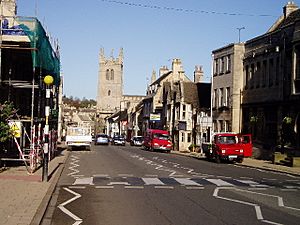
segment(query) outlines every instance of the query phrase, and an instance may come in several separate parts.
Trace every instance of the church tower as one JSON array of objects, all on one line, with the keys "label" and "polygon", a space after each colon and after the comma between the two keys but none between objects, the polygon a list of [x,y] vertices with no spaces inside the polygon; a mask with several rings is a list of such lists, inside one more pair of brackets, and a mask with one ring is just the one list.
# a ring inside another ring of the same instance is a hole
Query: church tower
[{"label": "church tower", "polygon": [[17,12],[17,9],[16,0],[0,0],[1,14],[1,16],[16,16]]},{"label": "church tower", "polygon": [[104,49],[101,47],[99,58],[99,68],[98,83],[97,106],[97,110],[100,114],[104,114],[108,115],[113,113],[120,108],[120,103],[122,99],[123,95],[123,50],[121,47],[118,57],[114,59],[113,50],[112,50],[110,57],[106,58],[104,53]]}]

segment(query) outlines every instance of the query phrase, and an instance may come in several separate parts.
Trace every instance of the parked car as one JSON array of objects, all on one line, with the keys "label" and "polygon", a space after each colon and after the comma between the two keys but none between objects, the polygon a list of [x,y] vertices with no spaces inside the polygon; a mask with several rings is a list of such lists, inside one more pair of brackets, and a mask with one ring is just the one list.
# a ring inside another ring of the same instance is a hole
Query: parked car
[{"label": "parked car", "polygon": [[95,141],[95,145],[101,144],[108,145],[109,143],[109,139],[108,135],[104,134],[100,134],[96,136]]},{"label": "parked car", "polygon": [[125,138],[122,136],[114,136],[112,140],[112,144],[115,145],[120,145],[125,146]]},{"label": "parked car", "polygon": [[130,145],[133,146],[142,146],[143,142],[143,137],[141,136],[134,136],[131,138]]},{"label": "parked car", "polygon": [[210,148],[205,151],[204,152],[207,158],[211,160],[215,160],[218,164],[221,161],[231,161],[240,163],[243,162],[244,157],[251,157],[252,153],[252,139],[250,134],[225,133],[226,132],[222,133],[217,133],[213,135],[211,148]]}]

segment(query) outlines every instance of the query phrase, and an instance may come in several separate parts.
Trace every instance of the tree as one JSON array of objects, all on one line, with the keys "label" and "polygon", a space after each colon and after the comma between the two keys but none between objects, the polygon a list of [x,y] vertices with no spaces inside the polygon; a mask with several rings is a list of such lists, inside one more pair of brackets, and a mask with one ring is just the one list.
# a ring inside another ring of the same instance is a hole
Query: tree
[{"label": "tree", "polygon": [[8,102],[4,102],[2,105],[0,102],[0,142],[3,143],[11,137],[12,135],[10,127],[8,123],[8,121],[14,117],[16,113],[16,111],[14,108],[13,104]]}]

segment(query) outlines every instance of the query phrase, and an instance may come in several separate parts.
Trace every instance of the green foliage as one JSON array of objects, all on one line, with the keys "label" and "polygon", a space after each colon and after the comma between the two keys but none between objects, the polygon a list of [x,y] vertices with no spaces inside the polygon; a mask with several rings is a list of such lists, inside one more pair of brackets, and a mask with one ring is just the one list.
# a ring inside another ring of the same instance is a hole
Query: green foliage
[{"label": "green foliage", "polygon": [[196,144],[190,144],[188,148],[190,151],[194,149],[192,148],[199,148],[200,146]]},{"label": "green foliage", "polygon": [[77,108],[87,108],[93,106],[97,105],[96,104],[96,101],[92,99],[88,100],[89,99],[84,98],[81,100],[78,98],[77,97],[73,98],[73,96],[67,97],[68,96],[63,96],[63,103],[64,103]]},{"label": "green foliage", "polygon": [[8,102],[4,102],[2,105],[0,102],[0,142],[4,142],[11,137],[12,134],[9,126],[8,121],[13,118],[13,117],[16,113],[16,111],[13,106],[13,104]]}]

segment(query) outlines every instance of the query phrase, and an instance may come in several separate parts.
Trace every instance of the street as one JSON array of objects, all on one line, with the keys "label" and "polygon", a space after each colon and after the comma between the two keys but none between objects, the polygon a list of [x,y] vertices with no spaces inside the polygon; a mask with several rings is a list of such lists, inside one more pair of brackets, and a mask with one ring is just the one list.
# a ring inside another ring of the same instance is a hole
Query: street
[{"label": "street", "polygon": [[72,151],[67,161],[63,172],[44,217],[42,224],[63,225],[71,224],[106,225],[192,225],[203,224],[207,225],[226,224],[300,224],[300,177],[256,169],[243,167],[237,164],[216,163],[174,154],[146,151],[139,147],[127,146],[92,146],[91,151]]}]

